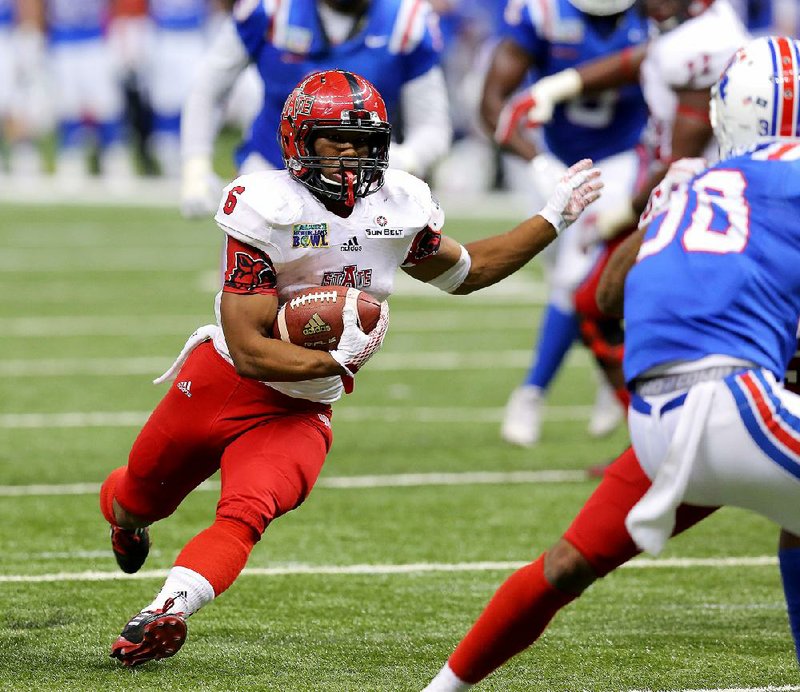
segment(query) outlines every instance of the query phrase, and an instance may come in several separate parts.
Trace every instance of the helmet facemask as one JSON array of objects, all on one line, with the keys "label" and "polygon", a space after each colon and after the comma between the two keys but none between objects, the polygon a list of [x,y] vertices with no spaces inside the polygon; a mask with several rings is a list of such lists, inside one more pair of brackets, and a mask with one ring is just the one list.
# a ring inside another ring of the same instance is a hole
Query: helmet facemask
[{"label": "helmet facemask", "polygon": [[[365,197],[379,190],[384,185],[384,172],[388,167],[388,161],[391,126],[377,118],[376,114],[365,112],[344,112],[341,120],[305,121],[298,130],[298,169],[306,169],[304,176],[297,178],[307,187],[317,193],[338,201],[345,201],[349,207],[353,205],[356,197]],[[366,135],[368,154],[363,157],[347,157],[321,156],[316,154],[316,140],[329,134],[333,137],[344,137],[350,132],[358,142]],[[329,174],[333,171],[338,180]]]}]

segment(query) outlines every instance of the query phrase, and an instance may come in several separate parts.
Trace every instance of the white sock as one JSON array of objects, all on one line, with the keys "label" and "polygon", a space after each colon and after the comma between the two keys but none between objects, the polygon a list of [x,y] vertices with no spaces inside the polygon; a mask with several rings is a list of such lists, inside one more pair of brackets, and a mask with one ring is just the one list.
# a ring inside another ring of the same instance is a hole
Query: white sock
[{"label": "white sock", "polygon": [[464,692],[474,686],[459,679],[449,666],[449,664],[445,664],[436,676],[422,692]]},{"label": "white sock", "polygon": [[167,608],[167,612],[182,613],[187,617],[215,598],[214,589],[207,579],[198,573],[183,567],[177,566],[171,569],[163,586],[153,602],[142,610],[155,611],[163,609],[168,600],[172,599],[173,603]]}]

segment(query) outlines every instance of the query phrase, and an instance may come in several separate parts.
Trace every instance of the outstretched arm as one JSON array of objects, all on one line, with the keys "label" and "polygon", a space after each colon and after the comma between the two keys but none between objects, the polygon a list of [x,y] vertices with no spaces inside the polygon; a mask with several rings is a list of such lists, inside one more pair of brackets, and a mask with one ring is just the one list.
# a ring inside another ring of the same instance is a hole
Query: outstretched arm
[{"label": "outstretched arm", "polygon": [[463,247],[455,240],[445,236],[437,253],[420,264],[405,269],[407,273],[417,279],[431,283],[451,293],[466,294],[494,284],[518,270],[556,238],[558,234],[578,218],[585,208],[599,197],[602,186],[599,170],[593,168],[590,160],[584,159],[569,169],[544,208],[537,215],[524,221],[506,233],[472,242]]},{"label": "outstretched arm", "polygon": [[631,84],[638,83],[640,68],[647,50],[646,43],[638,46],[629,47],[615,54],[585,63],[577,68],[569,68],[543,78],[505,103],[497,118],[495,129],[495,140],[506,147],[517,138],[520,126],[533,127],[547,123],[552,119],[555,108],[558,104],[576,97],[583,93],[594,93]]},{"label": "outstretched arm", "polygon": [[577,68],[581,83],[582,93],[596,92],[605,90],[619,88],[631,84],[639,84],[639,72],[647,51],[647,43],[626,48],[616,53],[588,62]]}]

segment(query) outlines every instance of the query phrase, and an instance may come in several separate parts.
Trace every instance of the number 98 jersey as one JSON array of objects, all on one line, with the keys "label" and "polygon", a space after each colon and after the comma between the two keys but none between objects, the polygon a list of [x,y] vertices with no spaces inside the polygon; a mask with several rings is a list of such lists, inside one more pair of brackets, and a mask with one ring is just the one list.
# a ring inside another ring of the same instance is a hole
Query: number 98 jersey
[{"label": "number 98 jersey", "polygon": [[750,153],[723,161],[693,178],[686,189],[673,193],[667,211],[656,217],[647,229],[636,262],[627,277],[625,291],[626,348],[624,361],[625,377],[629,382],[653,367],[677,361],[692,361],[711,355],[725,355],[754,362],[781,379],[796,348],[796,332],[800,310],[800,144],[776,143],[763,145]]}]

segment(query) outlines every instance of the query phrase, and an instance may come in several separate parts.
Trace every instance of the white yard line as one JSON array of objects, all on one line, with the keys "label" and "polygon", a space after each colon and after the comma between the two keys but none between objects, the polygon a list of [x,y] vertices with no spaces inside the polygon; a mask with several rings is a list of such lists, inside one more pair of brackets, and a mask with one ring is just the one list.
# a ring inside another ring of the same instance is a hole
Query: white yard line
[{"label": "white yard line", "polygon": [[[784,686],[773,686],[742,688],[714,688],[692,689],[678,690],[675,692],[793,692],[800,691],[800,686],[792,685]],[[647,689],[645,690],[629,690],[626,692],[665,692],[661,690],[656,691]]]},{"label": "white yard line", "polygon": [[[243,576],[269,577],[291,575],[394,575],[424,573],[443,573],[497,571],[511,571],[527,565],[527,561],[481,561],[483,562],[384,564],[325,565],[292,564],[267,568],[244,568]],[[670,569],[772,567],[778,565],[775,556],[755,556],[734,558],[673,558],[657,559],[637,558],[621,567],[632,569]],[[130,575],[115,571],[62,572],[36,575],[23,574],[13,575],[0,575],[0,583],[30,583],[76,581],[90,582],[119,580],[163,578],[168,570],[146,570]]]},{"label": "white yard line", "polygon": [[[504,414],[504,407],[480,408],[461,407],[457,408],[433,407],[360,407],[343,405],[334,411],[334,424],[368,421],[385,422],[423,422],[435,420],[439,423],[477,423],[495,424],[500,422]],[[0,429],[92,428],[125,427],[139,427],[147,420],[151,411],[122,411],[118,412],[13,413],[0,414]],[[592,406],[548,405],[544,411],[544,420],[562,422],[587,420],[591,414]]]},{"label": "white yard line", "polygon": [[[588,481],[584,471],[556,470],[535,471],[487,472],[425,473],[391,474],[352,476],[334,476],[319,478],[316,488],[343,489],[406,487],[509,484],[550,483],[570,483]],[[0,486],[0,497],[85,495],[99,493],[100,483],[76,483],[74,484],[56,484],[12,485]],[[218,481],[205,481],[197,490],[210,491],[218,491],[219,485]]]}]

